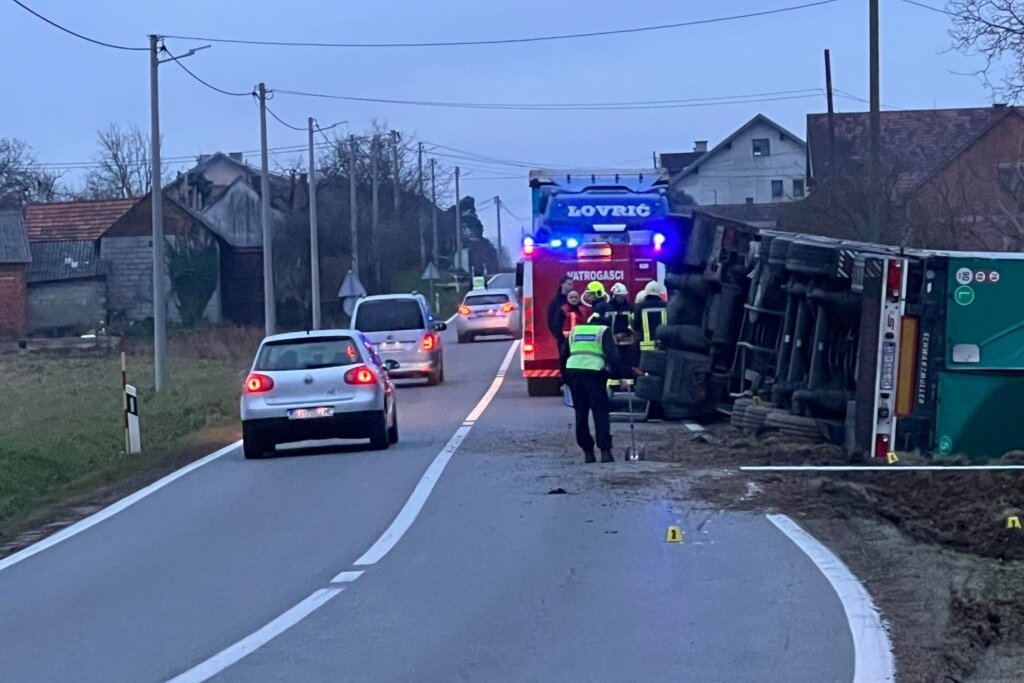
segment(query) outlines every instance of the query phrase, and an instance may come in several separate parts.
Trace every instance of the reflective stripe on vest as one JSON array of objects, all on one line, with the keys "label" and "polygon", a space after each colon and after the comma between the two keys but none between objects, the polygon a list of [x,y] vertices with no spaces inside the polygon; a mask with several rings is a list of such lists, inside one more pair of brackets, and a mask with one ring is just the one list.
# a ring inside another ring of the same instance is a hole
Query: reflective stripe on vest
[{"label": "reflective stripe on vest", "polygon": [[566,369],[571,370],[602,371],[606,365],[602,342],[603,336],[608,328],[602,325],[593,325],[587,324],[576,326],[569,335],[569,357],[566,363]]},{"label": "reflective stripe on vest", "polygon": [[616,345],[632,345],[633,342],[631,336],[634,314],[632,310],[609,310],[607,314],[609,321],[609,325],[614,334],[623,334],[630,333],[630,338],[625,340],[616,339]]},{"label": "reflective stripe on vest", "polygon": [[[667,324],[667,309],[662,307],[650,308],[641,310],[642,338],[640,345],[641,350],[655,350],[659,346],[654,336],[658,327]],[[657,314],[658,318],[658,322],[652,326],[651,321],[653,314]]]}]

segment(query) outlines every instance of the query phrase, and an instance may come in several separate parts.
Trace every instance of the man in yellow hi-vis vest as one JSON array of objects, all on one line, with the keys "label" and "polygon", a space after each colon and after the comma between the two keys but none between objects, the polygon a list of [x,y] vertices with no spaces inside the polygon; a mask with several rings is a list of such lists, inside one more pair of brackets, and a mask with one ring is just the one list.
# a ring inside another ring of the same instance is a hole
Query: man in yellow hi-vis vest
[{"label": "man in yellow hi-vis vest", "polygon": [[577,443],[584,453],[586,464],[595,462],[595,438],[591,435],[589,425],[590,413],[593,413],[597,447],[601,452],[601,462],[613,462],[610,426],[610,403],[606,388],[609,377],[619,375],[619,358],[613,335],[603,316],[595,316],[586,324],[577,325],[571,332],[568,339],[569,357],[566,363],[566,380],[572,396],[576,423],[575,429]]},{"label": "man in yellow hi-vis vest", "polygon": [[637,302],[634,323],[634,329],[639,340],[639,351],[645,351],[656,350],[659,346],[656,337],[657,328],[668,323],[667,305],[665,301],[666,295],[665,287],[656,281],[650,281],[642,292],[642,298]]}]

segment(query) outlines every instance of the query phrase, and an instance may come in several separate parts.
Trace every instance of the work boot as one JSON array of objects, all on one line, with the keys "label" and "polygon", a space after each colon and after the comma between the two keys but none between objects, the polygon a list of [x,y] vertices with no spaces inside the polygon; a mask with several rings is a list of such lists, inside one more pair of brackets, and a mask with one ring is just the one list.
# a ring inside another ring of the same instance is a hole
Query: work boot
[{"label": "work boot", "polygon": [[601,462],[604,463],[614,462],[614,457],[613,459],[612,453],[610,449],[601,449]]},{"label": "work boot", "polygon": [[595,454],[593,450],[584,450],[584,460],[585,464],[590,464],[596,462]]}]

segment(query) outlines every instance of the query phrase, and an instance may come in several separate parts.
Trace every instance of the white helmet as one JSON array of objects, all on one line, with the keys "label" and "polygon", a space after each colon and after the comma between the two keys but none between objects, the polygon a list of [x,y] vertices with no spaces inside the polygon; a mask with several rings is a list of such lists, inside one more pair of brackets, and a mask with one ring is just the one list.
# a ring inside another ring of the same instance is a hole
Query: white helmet
[{"label": "white helmet", "polygon": [[663,297],[667,294],[667,291],[663,284],[653,279],[652,281],[648,282],[644,290],[647,295]]},{"label": "white helmet", "polygon": [[622,283],[615,283],[612,287],[610,291],[613,296],[628,296],[628,290],[626,286]]}]

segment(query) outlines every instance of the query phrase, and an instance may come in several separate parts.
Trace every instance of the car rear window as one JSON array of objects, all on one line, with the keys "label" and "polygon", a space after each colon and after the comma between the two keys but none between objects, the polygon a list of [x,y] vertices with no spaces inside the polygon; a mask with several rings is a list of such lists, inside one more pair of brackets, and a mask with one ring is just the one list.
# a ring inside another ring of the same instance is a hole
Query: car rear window
[{"label": "car rear window", "polygon": [[405,299],[394,299],[363,302],[359,304],[354,323],[354,327],[363,332],[374,332],[408,330],[419,330],[425,328],[421,307],[417,301]]},{"label": "car rear window", "polygon": [[508,302],[509,298],[507,294],[497,293],[493,294],[466,296],[464,304],[468,306],[477,306],[503,304]]},{"label": "car rear window", "polygon": [[304,370],[352,365],[363,361],[358,346],[350,337],[317,337],[305,339],[297,339],[269,342],[262,347],[258,357],[255,369],[266,371]]}]

